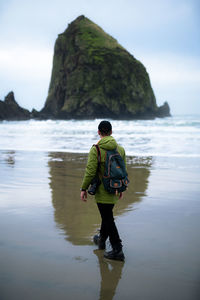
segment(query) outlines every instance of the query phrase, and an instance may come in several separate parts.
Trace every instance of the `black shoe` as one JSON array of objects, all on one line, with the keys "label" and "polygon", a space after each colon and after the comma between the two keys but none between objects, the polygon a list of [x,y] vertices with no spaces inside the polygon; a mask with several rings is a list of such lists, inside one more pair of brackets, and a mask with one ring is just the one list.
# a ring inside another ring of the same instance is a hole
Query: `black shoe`
[{"label": "black shoe", "polygon": [[108,259],[115,260],[124,261],[125,259],[124,253],[123,253],[122,249],[113,249],[112,251],[106,252],[104,253],[104,257]]},{"label": "black shoe", "polygon": [[101,235],[95,235],[93,238],[94,243],[98,246],[99,250],[104,250],[105,248],[105,241],[99,236]]}]

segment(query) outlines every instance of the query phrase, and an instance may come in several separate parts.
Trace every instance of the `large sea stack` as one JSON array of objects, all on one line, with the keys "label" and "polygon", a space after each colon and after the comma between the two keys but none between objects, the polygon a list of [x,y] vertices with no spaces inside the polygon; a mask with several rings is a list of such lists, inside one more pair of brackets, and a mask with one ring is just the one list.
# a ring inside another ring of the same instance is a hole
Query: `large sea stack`
[{"label": "large sea stack", "polygon": [[147,71],[141,62],[136,59],[127,51],[112,37],[104,32],[101,28],[84,16],[80,16],[68,26],[68,28],[61,34],[59,34],[55,44],[52,73],[51,78],[48,95],[45,105],[40,114],[41,117],[69,119],[73,118],[78,119],[104,118],[121,119],[132,119],[162,117],[170,116],[169,107],[167,103],[160,107],[157,106],[155,97],[152,89]]}]

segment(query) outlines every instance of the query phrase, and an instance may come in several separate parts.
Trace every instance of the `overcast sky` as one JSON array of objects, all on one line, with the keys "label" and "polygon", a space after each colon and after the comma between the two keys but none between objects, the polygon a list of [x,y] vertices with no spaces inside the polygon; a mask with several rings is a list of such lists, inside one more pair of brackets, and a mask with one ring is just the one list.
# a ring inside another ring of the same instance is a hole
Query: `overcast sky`
[{"label": "overcast sky", "polygon": [[83,14],[101,27],[112,36],[135,57],[144,64],[149,74],[158,105],[167,100],[171,108],[172,114],[191,113],[200,113],[200,1],[196,0],[97,0],[16,0],[0,0],[0,97],[2,101],[9,91],[13,90],[17,101],[20,105],[30,110],[34,107],[39,110],[43,107],[47,96],[51,73],[54,44],[58,34],[63,32],[76,17]]}]

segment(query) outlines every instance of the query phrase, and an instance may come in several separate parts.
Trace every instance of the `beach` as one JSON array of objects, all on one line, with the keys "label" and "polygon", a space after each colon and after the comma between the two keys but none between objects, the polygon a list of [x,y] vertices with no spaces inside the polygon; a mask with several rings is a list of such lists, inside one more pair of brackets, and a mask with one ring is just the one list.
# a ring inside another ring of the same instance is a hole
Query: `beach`
[{"label": "beach", "polygon": [[[115,220],[124,244],[125,262],[112,261],[104,259],[102,250],[98,250],[92,241],[93,235],[98,231],[100,224],[100,218],[93,196],[88,196],[87,204],[80,201],[80,187],[87,159],[87,154],[44,151],[0,150],[0,193],[1,197],[0,206],[0,300],[21,299],[81,299],[136,299],[197,300],[200,296],[200,257],[199,253],[200,245],[199,233],[200,217],[200,157],[134,156],[127,156],[130,185],[122,200],[118,201],[114,210]],[[106,248],[110,249],[109,242]]]}]

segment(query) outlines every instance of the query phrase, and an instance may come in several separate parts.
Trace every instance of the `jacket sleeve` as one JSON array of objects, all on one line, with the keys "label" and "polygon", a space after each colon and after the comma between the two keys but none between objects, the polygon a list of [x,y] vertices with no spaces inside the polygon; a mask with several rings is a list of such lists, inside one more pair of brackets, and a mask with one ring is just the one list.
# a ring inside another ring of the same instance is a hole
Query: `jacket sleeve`
[{"label": "jacket sleeve", "polygon": [[95,177],[97,169],[98,164],[97,153],[96,147],[93,146],[90,150],[88,157],[87,165],[85,171],[84,177],[82,183],[81,188],[87,190],[93,178]]}]

